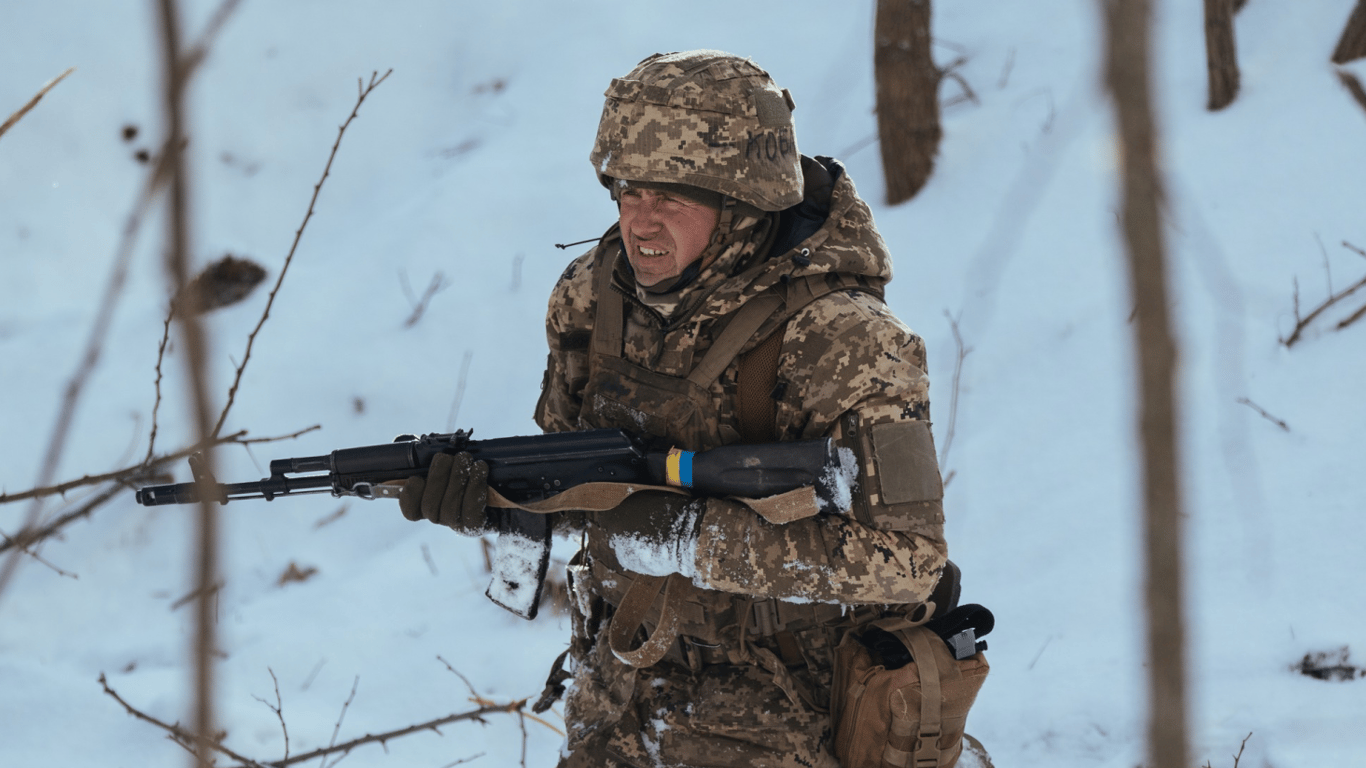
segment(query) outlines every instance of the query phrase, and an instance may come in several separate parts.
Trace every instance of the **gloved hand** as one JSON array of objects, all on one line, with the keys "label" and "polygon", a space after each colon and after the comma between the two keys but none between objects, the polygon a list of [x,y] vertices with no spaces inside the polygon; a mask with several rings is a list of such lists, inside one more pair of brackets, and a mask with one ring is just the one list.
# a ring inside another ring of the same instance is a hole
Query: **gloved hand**
[{"label": "gloved hand", "polygon": [[488,491],[488,465],[482,461],[476,461],[469,452],[454,454],[440,454],[434,457],[426,477],[414,476],[407,479],[400,492],[399,503],[403,516],[412,521],[424,519],[447,526],[465,535],[477,536],[496,527],[494,515],[486,506]]},{"label": "gloved hand", "polygon": [[603,532],[610,552],[600,554],[607,555],[610,568],[612,558],[624,570],[652,576],[666,576],[674,572],[690,578],[696,571],[695,559],[702,516],[706,505],[706,501],[663,492],[640,492],[629,497],[617,507],[608,511],[593,513],[591,526]]}]

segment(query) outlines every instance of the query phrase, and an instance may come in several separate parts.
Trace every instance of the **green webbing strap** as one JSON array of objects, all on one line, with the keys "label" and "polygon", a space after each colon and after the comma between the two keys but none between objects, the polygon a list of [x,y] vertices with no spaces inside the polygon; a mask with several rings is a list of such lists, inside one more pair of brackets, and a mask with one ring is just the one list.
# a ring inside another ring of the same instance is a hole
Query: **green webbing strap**
[{"label": "green webbing strap", "polygon": [[595,293],[597,300],[597,307],[592,334],[592,348],[595,353],[617,358],[621,355],[623,340],[623,304],[621,295],[612,289],[612,284],[615,258],[614,249],[602,247],[601,261],[595,267]]}]

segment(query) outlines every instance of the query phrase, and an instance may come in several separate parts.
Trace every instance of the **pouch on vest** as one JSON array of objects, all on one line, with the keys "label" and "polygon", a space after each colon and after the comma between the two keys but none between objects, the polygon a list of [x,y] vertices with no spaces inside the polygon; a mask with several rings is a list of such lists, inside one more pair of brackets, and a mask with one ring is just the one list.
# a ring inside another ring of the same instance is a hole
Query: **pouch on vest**
[{"label": "pouch on vest", "polygon": [[[907,628],[903,620],[873,622],[877,637],[868,629],[848,632],[836,650],[831,705],[835,755],[844,768],[953,768],[961,755],[967,715],[990,669],[981,651],[958,661],[944,638],[926,625]],[[987,615],[983,634],[990,630],[990,614],[978,606],[963,606],[944,619],[966,609],[979,609]],[[878,645],[892,638],[900,641],[894,649]],[[975,642],[964,651],[976,651]]]}]

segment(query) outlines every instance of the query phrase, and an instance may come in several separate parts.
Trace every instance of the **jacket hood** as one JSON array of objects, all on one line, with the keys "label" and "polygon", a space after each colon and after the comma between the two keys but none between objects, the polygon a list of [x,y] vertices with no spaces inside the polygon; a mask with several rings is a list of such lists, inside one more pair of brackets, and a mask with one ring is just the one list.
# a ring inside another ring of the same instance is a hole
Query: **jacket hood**
[{"label": "jacket hood", "polygon": [[[774,231],[763,251],[725,263],[712,264],[696,283],[682,290],[676,308],[667,320],[669,326],[721,317],[731,313],[755,296],[796,278],[827,274],[856,277],[878,291],[892,278],[891,256],[875,225],[868,205],[861,199],[843,166],[831,157],[802,158],[805,192],[803,202],[775,214]],[[618,262],[619,282],[623,276],[620,265],[626,263],[623,255]]]}]

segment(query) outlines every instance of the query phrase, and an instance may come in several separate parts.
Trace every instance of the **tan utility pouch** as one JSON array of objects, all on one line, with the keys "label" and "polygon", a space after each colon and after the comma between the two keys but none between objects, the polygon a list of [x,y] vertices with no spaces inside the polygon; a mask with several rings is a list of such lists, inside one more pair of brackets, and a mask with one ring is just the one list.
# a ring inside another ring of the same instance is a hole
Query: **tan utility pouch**
[{"label": "tan utility pouch", "polygon": [[953,768],[961,755],[966,717],[988,673],[989,666],[982,652],[960,661],[955,660],[943,640],[931,630],[919,626],[891,631],[908,648],[914,661],[892,671],[876,661],[854,632],[848,632],[836,651],[831,711],[834,733],[834,752],[843,768]]}]

